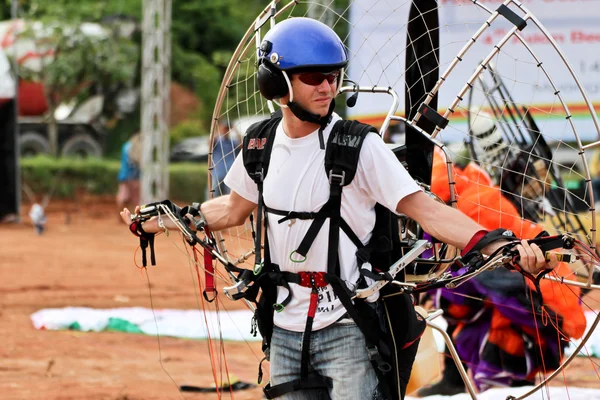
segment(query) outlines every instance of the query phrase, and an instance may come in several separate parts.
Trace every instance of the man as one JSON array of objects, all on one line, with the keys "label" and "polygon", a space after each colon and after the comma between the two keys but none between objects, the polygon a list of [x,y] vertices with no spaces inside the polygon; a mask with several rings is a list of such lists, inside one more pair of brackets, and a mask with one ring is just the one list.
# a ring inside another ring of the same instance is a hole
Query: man
[{"label": "man", "polygon": [[130,204],[134,205],[139,204],[140,192],[140,168],[141,146],[141,135],[138,131],[128,140],[124,143],[121,149],[121,154],[120,167],[118,175],[118,192],[116,196],[116,202],[119,209]]},{"label": "man", "polygon": [[[261,45],[259,56],[258,84],[262,95],[281,106],[282,120],[276,126],[269,168],[262,185],[262,195],[244,165],[244,154],[237,158],[225,181],[232,193],[205,202],[200,208],[207,225],[213,232],[242,224],[261,201],[266,209],[268,259],[282,271],[293,275],[308,274],[311,278],[328,270],[329,221],[325,222],[314,238],[308,252],[301,257],[298,250],[314,221],[299,218],[282,224],[280,210],[315,215],[330,199],[330,181],[336,177],[327,175],[324,165],[327,142],[334,126],[341,118],[333,112],[333,99],[338,94],[348,58],[343,44],[335,32],[320,22],[306,18],[291,18],[279,23],[267,33]],[[282,399],[313,399],[329,397],[334,400],[384,398],[379,394],[377,374],[370,363],[364,335],[347,313],[351,311],[342,305],[338,294],[330,285],[315,286],[313,281],[312,286],[292,283],[285,289],[280,287],[277,294],[278,304],[290,301],[273,318],[274,325],[270,349],[271,388],[297,381],[303,373],[300,367],[305,361],[303,350],[308,354],[310,371],[330,380],[329,388],[312,389],[299,385],[284,393],[266,393]],[[377,134],[371,132],[366,135],[362,144],[355,178],[343,189],[340,210],[341,216],[362,244],[368,243],[376,221],[375,208],[377,202],[397,213],[402,213],[415,220],[430,234],[461,249],[466,247],[482,227],[459,212],[433,200],[420,189]],[[356,257],[357,245],[346,235],[340,233],[338,246],[332,250],[342,279],[349,288],[355,287],[360,278]],[[534,273],[547,267],[544,256],[538,247],[524,242],[518,247],[521,268]],[[154,220],[145,223],[143,229],[148,232],[158,231]],[[495,242],[485,248],[488,253],[501,246],[503,242]],[[130,212],[124,209],[121,215],[125,223],[130,223]],[[315,314],[310,327],[306,312]],[[246,146],[261,147],[262,143],[250,142]],[[312,301],[318,292],[318,308]]]},{"label": "man", "polygon": [[235,159],[238,147],[238,142],[237,138],[230,134],[230,130],[228,124],[223,119],[218,124],[218,135],[215,135],[214,142],[212,145],[212,188],[216,196],[224,195],[229,193],[229,188],[225,185],[224,180],[227,173],[231,168]]}]

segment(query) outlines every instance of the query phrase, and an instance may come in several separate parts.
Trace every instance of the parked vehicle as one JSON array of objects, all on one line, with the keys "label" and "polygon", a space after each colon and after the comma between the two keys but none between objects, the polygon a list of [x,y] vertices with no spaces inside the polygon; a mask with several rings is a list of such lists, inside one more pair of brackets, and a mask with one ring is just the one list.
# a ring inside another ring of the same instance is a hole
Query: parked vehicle
[{"label": "parked vehicle", "polygon": [[[169,162],[207,162],[211,144],[209,135],[198,136],[187,138],[178,143],[171,148]],[[230,124],[230,134],[239,144],[249,126],[257,122],[270,117],[267,115],[255,115],[237,119]]]},{"label": "parked vehicle", "polygon": [[[39,71],[44,67],[44,62],[53,56],[53,49],[38,49],[30,39],[18,37],[18,32],[25,30],[25,21],[21,20],[0,21],[0,104],[17,96],[18,111],[19,141],[21,156],[32,156],[40,154],[49,154],[51,148],[48,133],[48,116],[49,108],[43,83],[26,80],[20,76],[14,77],[20,69]],[[107,133],[103,126],[102,120],[105,100],[103,95],[90,95],[92,96],[67,104],[60,104],[54,114],[58,130],[58,154],[64,156],[99,157],[103,155],[107,139]],[[98,24],[85,23],[80,27],[86,36],[103,38],[106,34],[104,28]],[[16,69],[11,65],[7,55],[11,55],[17,62]],[[120,107],[120,100],[116,99],[117,106]],[[131,91],[124,95],[131,97]]]},{"label": "parked vehicle", "polygon": [[183,140],[172,147],[169,158],[170,162],[207,162],[210,149],[210,137],[206,135],[204,136],[191,137]]}]

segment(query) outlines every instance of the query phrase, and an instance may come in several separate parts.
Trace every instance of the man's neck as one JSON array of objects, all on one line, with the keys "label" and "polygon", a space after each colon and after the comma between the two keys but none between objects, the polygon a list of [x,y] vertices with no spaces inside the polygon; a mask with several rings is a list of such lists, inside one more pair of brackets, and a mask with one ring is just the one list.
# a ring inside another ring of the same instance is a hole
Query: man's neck
[{"label": "man's neck", "polygon": [[283,118],[283,128],[285,133],[289,138],[294,139],[301,138],[307,136],[316,130],[320,127],[318,124],[300,120],[288,108],[282,108]]}]

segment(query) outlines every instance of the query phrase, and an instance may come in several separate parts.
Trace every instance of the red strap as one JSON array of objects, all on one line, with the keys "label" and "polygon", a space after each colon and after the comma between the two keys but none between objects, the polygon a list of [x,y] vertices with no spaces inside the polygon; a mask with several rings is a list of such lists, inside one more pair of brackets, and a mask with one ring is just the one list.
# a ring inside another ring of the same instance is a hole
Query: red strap
[{"label": "red strap", "polygon": [[469,241],[467,245],[461,252],[461,256],[463,256],[470,252],[473,247],[490,231],[484,230],[479,230],[479,231],[475,233]]},{"label": "red strap", "polygon": [[[204,258],[205,280],[205,292],[215,292],[216,290],[214,282],[214,274],[213,257],[209,250],[204,249]],[[209,236],[210,232],[206,226],[204,229],[206,235]]]},{"label": "red strap", "polygon": [[141,222],[139,221],[134,221],[129,225],[129,229],[131,233],[138,237],[141,237],[141,233],[138,232],[138,228],[141,228]]},{"label": "red strap", "polygon": [[318,301],[318,293],[314,287],[311,292],[310,303],[308,313],[308,317],[310,318],[314,318],[316,312]]}]

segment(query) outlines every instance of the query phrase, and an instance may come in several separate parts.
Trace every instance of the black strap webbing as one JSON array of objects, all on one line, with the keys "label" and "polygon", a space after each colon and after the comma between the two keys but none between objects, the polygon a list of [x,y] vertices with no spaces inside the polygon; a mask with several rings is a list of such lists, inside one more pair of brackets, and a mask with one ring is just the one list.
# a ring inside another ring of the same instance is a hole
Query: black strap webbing
[{"label": "black strap webbing", "polygon": [[340,271],[338,255],[339,242],[341,211],[342,186],[333,182],[330,186],[330,198],[328,203],[330,204],[331,210],[329,234],[327,265],[327,270],[329,274],[335,274],[336,276],[340,276]]},{"label": "black strap webbing", "polygon": [[269,384],[263,389],[266,399],[274,399],[285,394],[293,391],[322,388],[327,389],[332,387],[332,382],[331,378],[325,377],[324,377],[315,373],[309,375],[308,379],[303,380],[299,379],[272,386]]},{"label": "black strap webbing", "polygon": [[419,113],[425,118],[434,124],[441,129],[444,129],[448,125],[449,121],[428,105],[424,103],[422,103],[419,109]]},{"label": "black strap webbing", "polygon": [[508,7],[504,4],[502,4],[498,7],[497,11],[500,15],[504,16],[506,19],[512,23],[521,31],[527,26],[527,22]]}]

